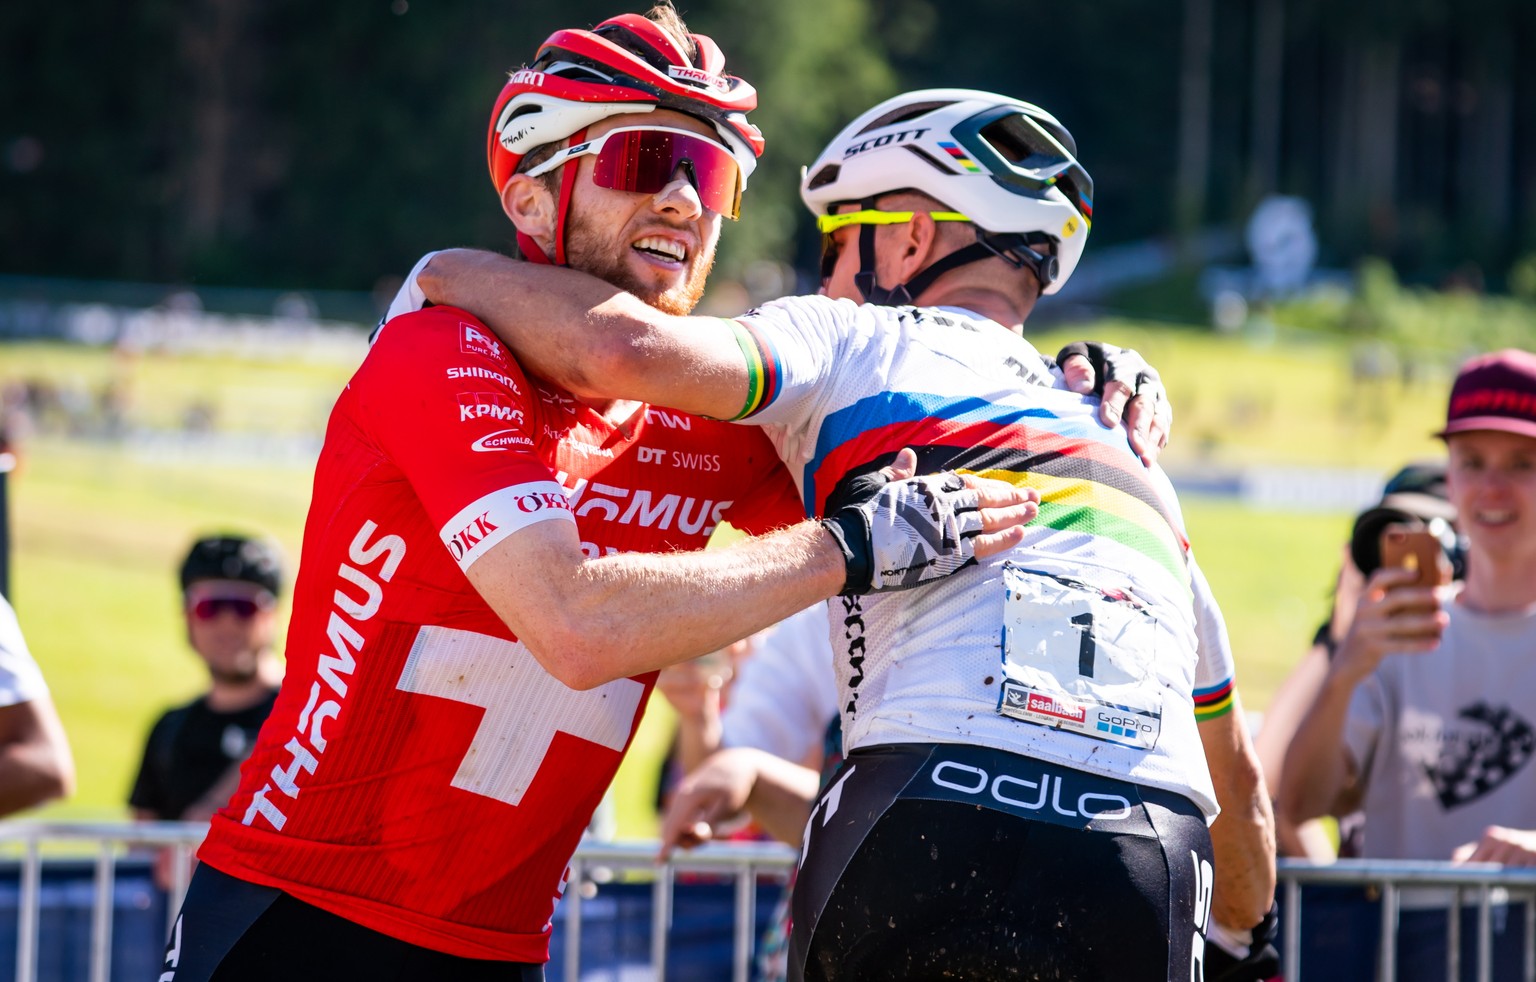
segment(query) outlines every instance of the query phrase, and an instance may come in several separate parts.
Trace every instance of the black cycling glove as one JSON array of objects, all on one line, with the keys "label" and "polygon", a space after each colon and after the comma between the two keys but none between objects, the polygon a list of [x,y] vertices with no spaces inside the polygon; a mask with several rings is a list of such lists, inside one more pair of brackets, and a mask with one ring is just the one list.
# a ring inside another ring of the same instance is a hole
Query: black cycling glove
[{"label": "black cycling glove", "polygon": [[1095,394],[1102,396],[1107,382],[1120,381],[1131,387],[1133,396],[1146,396],[1154,402],[1166,400],[1166,394],[1158,372],[1134,349],[1127,349],[1097,341],[1078,341],[1064,346],[1058,353],[1055,360],[1058,366],[1074,354],[1083,356],[1088,360],[1095,373]]},{"label": "black cycling glove", "polygon": [[1246,954],[1241,956],[1228,950],[1215,940],[1209,940],[1205,947],[1204,974],[1206,982],[1263,982],[1279,975],[1279,956],[1274,944],[1279,925],[1277,905],[1273,904],[1261,922],[1251,930],[1252,939]]},{"label": "black cycling glove", "polygon": [[974,562],[973,538],[983,532],[977,491],[965,487],[959,476],[949,471],[894,481],[877,471],[850,480],[838,498],[828,503],[828,515],[822,522],[843,550],[847,574],[841,594],[847,596],[910,588],[942,577]]}]

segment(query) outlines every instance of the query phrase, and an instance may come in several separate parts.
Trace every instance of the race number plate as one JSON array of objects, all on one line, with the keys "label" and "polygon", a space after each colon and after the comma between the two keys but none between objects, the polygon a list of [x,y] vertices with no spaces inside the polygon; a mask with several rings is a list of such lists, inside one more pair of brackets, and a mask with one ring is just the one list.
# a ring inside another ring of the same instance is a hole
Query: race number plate
[{"label": "race number plate", "polygon": [[1006,592],[1002,654],[1003,678],[997,712],[1011,718],[1148,750],[1156,745],[1161,730],[1161,686],[1153,671],[1159,626],[1143,604],[1127,593],[1006,563],[1002,574]]}]

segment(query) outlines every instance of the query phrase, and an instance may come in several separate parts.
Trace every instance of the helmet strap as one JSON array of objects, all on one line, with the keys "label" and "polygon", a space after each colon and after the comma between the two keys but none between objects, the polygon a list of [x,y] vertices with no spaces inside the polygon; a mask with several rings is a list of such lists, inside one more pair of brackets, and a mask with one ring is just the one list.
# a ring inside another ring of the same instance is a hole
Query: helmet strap
[{"label": "helmet strap", "polygon": [[[559,194],[554,239],[555,247],[554,264],[562,266],[568,265],[565,253],[565,227],[571,197],[579,167],[576,160],[570,160],[561,169],[562,173],[561,186]],[[567,146],[575,145],[584,139],[587,128],[583,127],[568,137]]]},{"label": "helmet strap", "polygon": [[[1042,283],[1042,290],[1049,284],[1042,267],[1047,266],[1054,280],[1055,256],[1041,255],[1028,247],[1024,235],[992,235],[977,228],[978,242],[952,252],[926,267],[910,280],[890,288],[881,287],[876,283],[875,242],[876,225],[865,225],[860,230],[859,243],[860,271],[854,276],[854,283],[866,302],[886,306],[910,305],[941,275],[960,266],[994,257],[1002,258],[1016,268],[1021,268],[1028,264]],[[876,198],[872,197],[859,202],[861,208],[874,210],[878,207]]]},{"label": "helmet strap", "polygon": [[516,234],[516,240],[520,256],[525,260],[533,264],[550,265],[552,261],[537,242],[530,236],[518,230]]},{"label": "helmet strap", "polygon": [[1016,268],[1027,268],[1036,275],[1042,294],[1059,277],[1059,261],[1052,252],[1040,252],[1032,246],[1046,246],[1055,240],[1043,233],[990,233],[978,228],[977,232],[978,246]]}]

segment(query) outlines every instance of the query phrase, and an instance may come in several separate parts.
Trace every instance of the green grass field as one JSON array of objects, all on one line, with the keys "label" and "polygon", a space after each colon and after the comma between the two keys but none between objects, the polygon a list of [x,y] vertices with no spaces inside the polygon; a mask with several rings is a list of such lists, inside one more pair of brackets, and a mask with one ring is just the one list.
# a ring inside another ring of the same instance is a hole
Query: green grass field
[{"label": "green grass field", "polygon": [[[199,691],[200,665],[184,644],[174,569],[195,535],[224,528],[262,532],[279,540],[295,563],[310,489],[310,466],[280,453],[267,464],[216,454],[176,454],[157,446],[136,450],[62,436],[41,436],[29,443],[21,471],[12,476],[12,594],[30,643],[48,677],[73,744],[80,776],[76,798],[47,810],[49,817],[119,817],[146,731],[158,711]],[[1036,339],[1049,352],[1069,336],[1103,336],[1136,345],[1164,371],[1178,413],[1174,445],[1165,458],[1169,465],[1269,463],[1373,468],[1385,475],[1407,459],[1437,452],[1427,435],[1442,407],[1447,379],[1351,392],[1346,351],[1337,344],[1317,343],[1270,347],[1199,333],[1109,322]],[[1344,513],[1293,513],[1252,511],[1233,502],[1192,498],[1184,502],[1192,539],[1229,619],[1246,704],[1259,710],[1304,648],[1321,616],[1350,516]],[[80,347],[0,345],[0,380],[43,379],[91,393],[113,385],[132,425],[173,428],[194,404],[210,411],[218,433],[314,437],[351,367],[340,363],[291,364],[145,353],[127,359]],[[630,838],[653,834],[653,780],[670,731],[670,712],[656,700],[616,785],[620,833]]]}]

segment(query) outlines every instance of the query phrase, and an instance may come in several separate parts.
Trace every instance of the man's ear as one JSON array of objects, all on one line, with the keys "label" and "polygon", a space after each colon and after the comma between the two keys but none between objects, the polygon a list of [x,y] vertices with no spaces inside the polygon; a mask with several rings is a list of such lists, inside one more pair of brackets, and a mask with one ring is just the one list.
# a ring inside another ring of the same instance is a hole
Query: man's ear
[{"label": "man's ear", "polygon": [[934,252],[937,246],[938,234],[937,224],[927,212],[917,211],[910,222],[894,226],[900,233],[897,242],[899,282],[906,283],[934,261]]},{"label": "man's ear", "polygon": [[540,179],[517,173],[512,176],[502,190],[501,201],[504,212],[518,230],[534,239],[548,255],[552,253],[557,219],[557,205],[546,183]]}]

